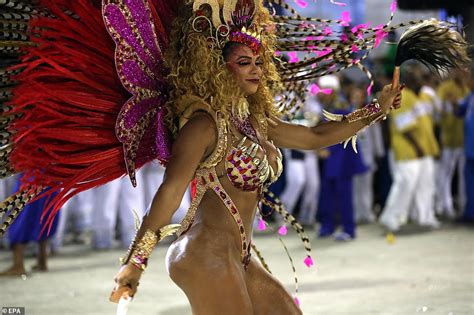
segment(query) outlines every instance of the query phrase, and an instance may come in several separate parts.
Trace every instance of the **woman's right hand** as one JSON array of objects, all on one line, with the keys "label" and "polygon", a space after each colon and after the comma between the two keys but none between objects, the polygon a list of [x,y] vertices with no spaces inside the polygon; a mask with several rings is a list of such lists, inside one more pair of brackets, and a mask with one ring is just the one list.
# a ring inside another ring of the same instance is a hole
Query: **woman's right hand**
[{"label": "woman's right hand", "polygon": [[400,107],[401,103],[401,92],[405,86],[404,84],[401,85],[394,89],[392,89],[392,85],[391,84],[383,86],[383,89],[380,94],[379,99],[379,103],[381,107],[381,111],[385,113],[386,114],[388,114],[391,109],[396,109]]},{"label": "woman's right hand", "polygon": [[128,264],[122,266],[114,278],[115,283],[116,283],[114,288],[109,299],[112,302],[118,303],[121,297],[128,298],[132,298],[136,294],[139,283],[140,278],[142,274],[142,270],[130,263],[126,263]]}]

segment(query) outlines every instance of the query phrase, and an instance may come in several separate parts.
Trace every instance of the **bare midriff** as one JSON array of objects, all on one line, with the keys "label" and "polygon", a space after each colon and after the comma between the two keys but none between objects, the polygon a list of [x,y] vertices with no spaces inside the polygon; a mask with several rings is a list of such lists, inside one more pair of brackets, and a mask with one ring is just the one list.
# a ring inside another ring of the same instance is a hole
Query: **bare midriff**
[{"label": "bare midriff", "polygon": [[[234,244],[239,254],[241,250],[241,244],[240,233],[234,220],[229,214],[228,210],[217,195],[209,189],[204,196],[196,212],[195,220],[193,224],[199,224],[203,226],[205,230],[211,229],[214,230],[221,230],[231,236],[232,244]],[[258,197],[257,192],[245,192],[233,187],[227,180],[221,180],[222,185],[233,201],[240,214],[246,234],[250,237],[252,233],[253,222],[256,212]]]}]

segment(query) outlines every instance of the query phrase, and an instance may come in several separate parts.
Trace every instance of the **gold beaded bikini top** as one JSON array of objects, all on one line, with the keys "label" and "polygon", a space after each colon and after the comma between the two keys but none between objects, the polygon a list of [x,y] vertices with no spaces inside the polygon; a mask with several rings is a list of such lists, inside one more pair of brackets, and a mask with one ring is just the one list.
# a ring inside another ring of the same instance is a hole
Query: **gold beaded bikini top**
[{"label": "gold beaded bikini top", "polygon": [[[225,163],[226,174],[231,183],[237,188],[247,191],[254,191],[275,182],[282,173],[282,157],[281,152],[277,147],[276,170],[269,164],[265,150],[258,143],[252,142],[250,144],[246,145],[247,136],[244,136],[238,144],[237,146],[232,146],[227,156]],[[264,152],[263,157],[259,158],[257,156],[257,152],[262,151]]]}]

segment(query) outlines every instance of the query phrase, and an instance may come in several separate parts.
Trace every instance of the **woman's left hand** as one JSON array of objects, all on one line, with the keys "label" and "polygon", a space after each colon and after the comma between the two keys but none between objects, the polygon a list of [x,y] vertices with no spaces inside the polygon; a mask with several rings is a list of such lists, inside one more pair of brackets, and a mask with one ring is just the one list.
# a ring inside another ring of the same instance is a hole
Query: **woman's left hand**
[{"label": "woman's left hand", "polygon": [[401,103],[401,92],[405,86],[403,85],[400,86],[396,89],[392,90],[392,88],[391,84],[384,86],[379,98],[379,102],[381,109],[381,111],[387,114],[388,114],[391,109],[396,109],[400,107]]}]

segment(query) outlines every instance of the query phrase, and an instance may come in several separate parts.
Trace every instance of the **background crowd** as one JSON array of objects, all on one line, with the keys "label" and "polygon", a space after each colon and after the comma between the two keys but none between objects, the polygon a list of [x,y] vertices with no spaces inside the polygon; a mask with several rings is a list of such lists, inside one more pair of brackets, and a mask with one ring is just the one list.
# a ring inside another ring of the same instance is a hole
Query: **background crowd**
[{"label": "background crowd", "polygon": [[[474,88],[472,74],[460,70],[440,78],[432,75],[423,65],[413,62],[404,68],[401,80],[407,85],[402,93],[402,108],[394,111],[383,122],[368,127],[359,134],[357,142],[358,155],[351,148],[350,143],[344,150],[344,143],[316,152],[287,151],[285,181],[276,191],[281,190],[281,199],[288,209],[306,226],[311,228],[318,222],[317,233],[319,237],[334,236],[336,240],[350,240],[356,237],[355,224],[379,222],[382,228],[390,232],[396,232],[409,221],[430,229],[440,228],[440,221],[472,222],[474,218],[472,178],[471,168],[474,144],[472,92]],[[342,115],[367,104],[370,100],[367,96],[367,82],[359,82],[346,77],[327,76],[320,79],[309,91],[305,110],[297,115],[295,121],[310,124],[315,121],[324,120],[322,110]],[[382,59],[373,68],[381,70],[377,75],[376,83],[390,82],[391,74],[384,71]]]},{"label": "background crowd", "polygon": [[[392,112],[384,121],[370,126],[359,133],[355,152],[350,145],[339,144],[316,152],[285,150],[285,174],[271,188],[290,212],[299,220],[308,232],[322,238],[331,237],[338,241],[350,241],[356,239],[356,224],[380,224],[381,229],[394,234],[410,221],[428,229],[438,229],[441,221],[474,222],[474,75],[468,72],[458,71],[439,77],[433,76],[422,64],[412,63],[403,67],[402,80],[406,85],[403,91],[401,109]],[[47,251],[56,252],[69,243],[88,243],[95,251],[129,246],[135,234],[135,220],[144,214],[163,178],[164,169],[156,163],[141,168],[137,175],[138,187],[133,188],[128,178],[123,178],[98,188],[81,193],[69,201],[61,210],[49,233],[41,233],[41,213],[47,200],[39,200],[27,207],[0,242],[5,250],[13,250],[13,262],[11,267],[3,271],[1,275],[25,274],[24,254],[27,243],[38,242],[38,261],[33,270],[47,271]],[[368,81],[350,72],[343,75],[322,77],[308,87],[304,108],[288,119],[295,123],[310,125],[324,123],[323,110],[337,114],[346,114],[367,104],[384,84],[390,83],[392,69],[386,65],[393,64],[393,47],[389,46],[385,55],[369,61],[376,85],[367,89]],[[17,189],[18,178],[9,178],[0,181],[0,196],[3,200]],[[173,219],[174,223],[179,223],[190,204],[190,194],[186,193]],[[265,219],[277,229],[286,223],[272,214],[267,215]]]}]

